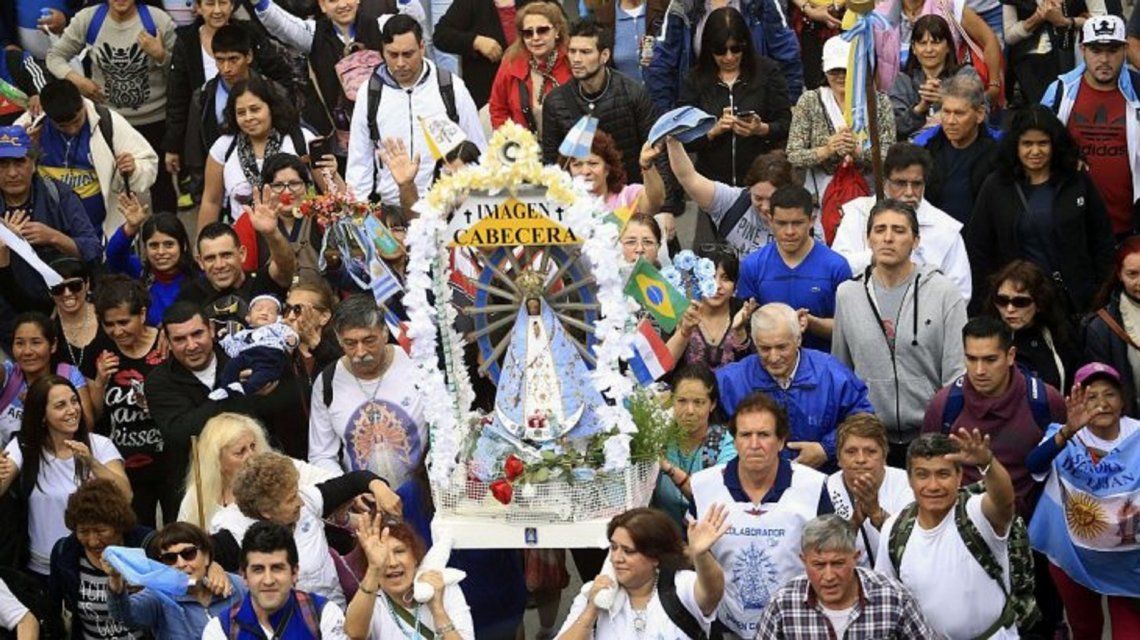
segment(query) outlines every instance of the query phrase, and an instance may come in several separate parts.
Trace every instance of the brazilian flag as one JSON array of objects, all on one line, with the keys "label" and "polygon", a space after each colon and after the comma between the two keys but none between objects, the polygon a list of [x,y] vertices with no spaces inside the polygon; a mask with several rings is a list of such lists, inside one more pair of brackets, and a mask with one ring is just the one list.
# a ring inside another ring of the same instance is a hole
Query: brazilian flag
[{"label": "brazilian flag", "polygon": [[690,303],[687,298],[672,285],[644,258],[638,258],[623,293],[632,297],[653,316],[661,328],[667,332],[673,332]]}]

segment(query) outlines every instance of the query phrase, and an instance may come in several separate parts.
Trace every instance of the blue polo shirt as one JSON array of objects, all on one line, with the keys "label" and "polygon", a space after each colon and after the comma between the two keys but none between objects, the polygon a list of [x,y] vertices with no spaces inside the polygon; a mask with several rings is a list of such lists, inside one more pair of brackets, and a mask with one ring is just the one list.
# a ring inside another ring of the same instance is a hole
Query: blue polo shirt
[{"label": "blue polo shirt", "polygon": [[[790,461],[781,458],[778,463],[776,478],[772,486],[762,499],[761,504],[773,503],[779,501],[792,482],[793,472]],[[735,502],[753,503],[753,501],[745,491],[740,480],[739,465],[739,458],[734,458],[724,465],[723,482]],[[817,507],[817,515],[830,514],[836,512],[824,482]],[[696,518],[695,503],[689,502],[689,514]]]},{"label": "blue polo shirt", "polygon": [[[811,315],[822,318],[834,318],[836,291],[841,283],[852,278],[852,271],[846,259],[817,240],[803,261],[794,268],[789,267],[780,255],[776,242],[770,242],[748,256],[741,262],[739,278],[736,287],[736,296],[742,300],[754,299],[761,305],[773,302],[786,303],[794,309],[806,308]],[[830,352],[830,341],[805,332],[802,346],[827,352]]]}]

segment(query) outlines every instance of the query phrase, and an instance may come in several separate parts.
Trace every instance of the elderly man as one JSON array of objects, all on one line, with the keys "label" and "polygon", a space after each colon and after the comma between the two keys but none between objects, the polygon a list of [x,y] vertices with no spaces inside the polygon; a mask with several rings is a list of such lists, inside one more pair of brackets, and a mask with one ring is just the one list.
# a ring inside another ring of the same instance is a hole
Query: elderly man
[{"label": "elderly man", "polygon": [[[911,258],[915,263],[932,265],[953,281],[967,301],[971,299],[972,289],[970,265],[961,231],[963,224],[929,202],[925,197],[927,180],[932,171],[932,158],[927,150],[907,142],[898,142],[889,147],[884,163],[883,172],[887,177],[883,186],[885,197],[903,202],[915,208],[922,242],[914,248]],[[873,195],[854,199],[841,206],[842,216],[831,249],[846,258],[854,274],[860,274],[871,265],[873,257],[867,234],[867,218],[877,199]]]},{"label": "elderly man", "polygon": [[819,515],[834,511],[826,489],[826,477],[817,471],[782,458],[780,452],[789,436],[788,415],[775,400],[761,392],[752,392],[742,399],[728,427],[738,456],[726,464],[699,471],[691,477],[693,501],[689,512],[701,518],[712,506],[723,505],[727,513],[728,530],[713,546],[711,551],[726,574],[725,594],[718,609],[715,627],[724,631],[727,638],[767,638],[756,634],[759,620],[773,593],[804,569],[798,552],[800,533],[805,523]]},{"label": "elderly man", "polygon": [[941,124],[923,131],[914,138],[914,143],[927,149],[933,157],[933,169],[928,177],[925,195],[931,204],[944,211],[963,224],[967,222],[983,182],[995,169],[997,146],[996,134],[985,126],[986,112],[984,88],[979,77],[958,75],[942,82],[940,93],[942,99]]},{"label": "elderly man", "polygon": [[787,448],[798,452],[797,462],[830,472],[835,470],[836,451],[835,432],[837,424],[855,412],[874,413],[866,385],[836,359],[825,353],[801,347],[802,327],[800,317],[790,306],[780,303],[770,303],[759,308],[752,316],[751,336],[758,353],[717,369],[721,408],[730,416],[735,414],[740,400],[753,391],[760,390],[771,396],[787,411],[790,425],[790,438]]},{"label": "elderly man", "polygon": [[[989,448],[990,436],[961,428],[955,435],[925,434],[910,443],[907,455],[907,474],[916,502],[888,520],[882,531],[874,570],[899,580],[909,589],[936,630],[952,638],[992,638],[996,640],[1017,639],[1016,614],[1009,596],[1012,573],[1010,569],[1010,530],[1015,514],[1015,493],[1008,472]],[[973,495],[960,489],[964,464],[980,469],[985,483],[985,493]]]},{"label": "elderly man", "polygon": [[859,565],[862,555],[856,545],[856,536],[849,523],[837,514],[818,516],[804,527],[800,547],[806,575],[793,579],[776,593],[765,610],[755,637],[773,640],[808,638],[844,638],[848,640],[878,640],[884,638],[903,640],[933,640],[945,637],[932,628],[911,594],[897,582]]},{"label": "elderly man", "polygon": [[335,472],[369,470],[385,478],[394,486],[400,486],[420,464],[427,447],[427,426],[424,416],[425,399],[414,386],[416,376],[413,363],[403,350],[388,343],[388,333],[383,312],[370,294],[357,294],[343,301],[334,312],[332,325],[345,355],[326,367],[314,381],[309,426],[309,462]]}]

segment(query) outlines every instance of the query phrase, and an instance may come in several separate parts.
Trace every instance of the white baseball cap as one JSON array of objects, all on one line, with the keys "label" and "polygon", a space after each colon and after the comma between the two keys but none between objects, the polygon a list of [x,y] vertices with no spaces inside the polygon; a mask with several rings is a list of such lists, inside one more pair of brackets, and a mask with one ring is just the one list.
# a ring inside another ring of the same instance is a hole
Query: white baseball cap
[{"label": "white baseball cap", "polygon": [[1082,27],[1082,44],[1103,43],[1113,43],[1126,44],[1125,22],[1119,17],[1114,15],[1104,15],[1088,18]]},{"label": "white baseball cap", "polygon": [[850,49],[851,45],[839,35],[830,38],[825,42],[822,53],[822,69],[825,73],[828,71],[847,68]]}]

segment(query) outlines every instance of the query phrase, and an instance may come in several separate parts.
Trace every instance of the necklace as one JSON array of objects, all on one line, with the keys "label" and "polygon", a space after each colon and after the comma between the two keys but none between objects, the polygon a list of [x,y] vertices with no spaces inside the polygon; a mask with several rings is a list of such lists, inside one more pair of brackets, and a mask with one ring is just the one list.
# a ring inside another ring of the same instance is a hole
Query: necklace
[{"label": "necklace", "polygon": [[350,375],[355,382],[362,395],[367,396],[367,400],[364,404],[364,414],[371,423],[375,424],[380,421],[381,413],[381,407],[376,403],[375,399],[383,383],[383,377],[390,364],[390,360],[388,352],[388,347],[386,345],[384,353],[385,360],[381,367],[373,389],[370,393],[365,390],[365,387],[360,378],[353,373],[350,367]]},{"label": "necklace", "polygon": [[580,82],[575,83],[576,90],[580,98],[588,104],[589,108],[592,112],[597,101],[599,100],[605,95],[609,88],[612,77],[608,69],[603,68],[602,72],[606,74],[606,79],[602,89],[593,99],[587,97],[582,89],[582,83]]},{"label": "necklace", "polygon": [[[421,638],[420,631],[421,626],[420,615],[420,606],[416,605],[415,609],[414,620],[410,623],[405,619],[401,621],[401,617],[397,614],[395,608],[401,606],[389,598],[389,612],[392,619],[396,626],[406,638],[412,639]],[[405,630],[405,626],[412,626],[412,630],[410,633]]]},{"label": "necklace", "polygon": [[649,598],[646,602],[644,607],[640,609],[633,608],[632,599],[630,601],[630,607],[633,613],[634,617],[633,625],[634,631],[638,638],[644,638],[645,634],[648,629],[648,606],[656,592],[659,573],[655,572]]},{"label": "necklace", "polygon": [[[71,361],[77,368],[81,367],[83,359],[85,355],[86,346],[78,348],[78,356],[70,341],[67,337],[68,327],[61,314],[59,319],[64,339],[63,341]],[[84,304],[82,313],[83,317],[78,326],[71,329],[80,337],[85,336],[91,314],[88,305]]]}]

